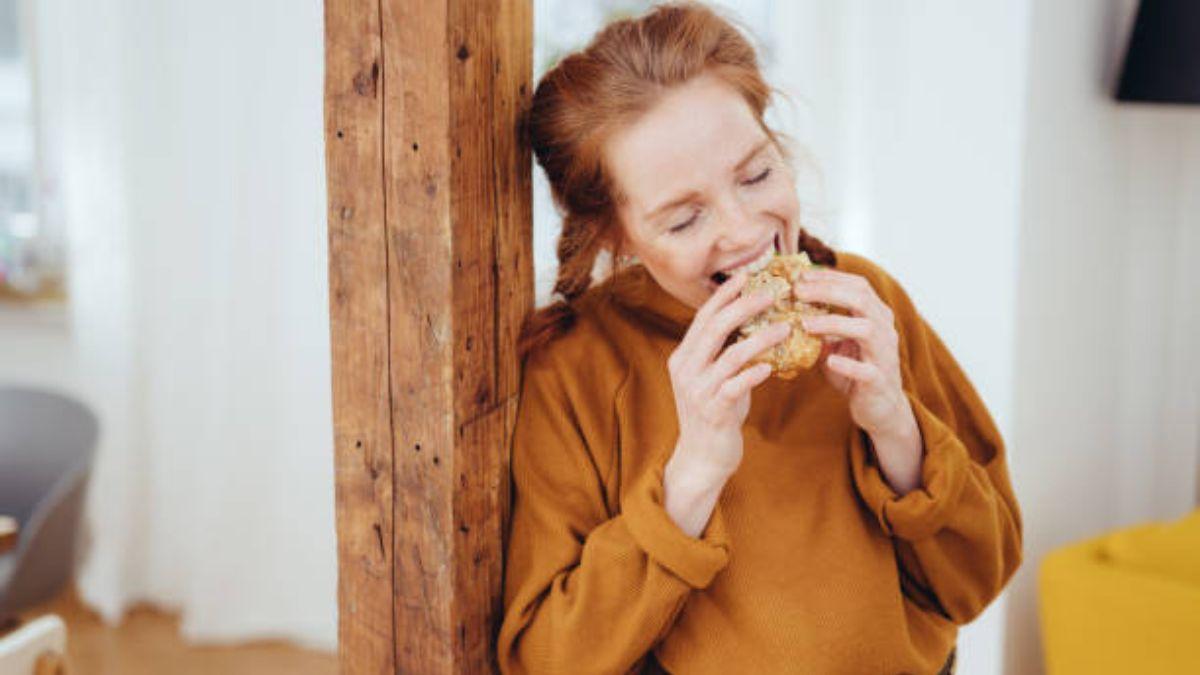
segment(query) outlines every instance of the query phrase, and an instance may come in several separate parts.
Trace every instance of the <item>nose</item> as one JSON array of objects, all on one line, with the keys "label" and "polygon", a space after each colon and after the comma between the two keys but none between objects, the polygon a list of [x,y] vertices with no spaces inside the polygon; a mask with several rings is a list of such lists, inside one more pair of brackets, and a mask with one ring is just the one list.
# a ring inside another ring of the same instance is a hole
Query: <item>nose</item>
[{"label": "nose", "polygon": [[730,251],[743,251],[761,242],[765,235],[762,231],[762,227],[755,224],[752,214],[736,197],[731,196],[722,200],[716,214],[719,221],[716,245],[719,249]]}]

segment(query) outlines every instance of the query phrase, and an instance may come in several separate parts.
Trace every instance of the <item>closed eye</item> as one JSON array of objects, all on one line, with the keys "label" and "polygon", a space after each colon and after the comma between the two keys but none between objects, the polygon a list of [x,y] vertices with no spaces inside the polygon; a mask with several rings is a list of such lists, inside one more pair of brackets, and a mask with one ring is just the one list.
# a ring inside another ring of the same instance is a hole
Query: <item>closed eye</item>
[{"label": "closed eye", "polygon": [[[677,233],[683,231],[694,223],[698,216],[698,211],[694,211],[691,217],[685,221],[669,228],[670,233]],[[772,169],[768,167],[755,177],[744,181],[743,185],[752,185],[760,183],[767,179],[771,173]]]},{"label": "closed eye", "polygon": [[767,168],[761,173],[759,175],[744,182],[744,184],[749,185],[760,183],[764,180],[769,176],[771,172],[771,168]]},{"label": "closed eye", "polygon": [[676,233],[681,231],[692,225],[696,220],[698,216],[698,211],[693,211],[692,216],[683,222],[671,227],[669,231],[673,233]]}]

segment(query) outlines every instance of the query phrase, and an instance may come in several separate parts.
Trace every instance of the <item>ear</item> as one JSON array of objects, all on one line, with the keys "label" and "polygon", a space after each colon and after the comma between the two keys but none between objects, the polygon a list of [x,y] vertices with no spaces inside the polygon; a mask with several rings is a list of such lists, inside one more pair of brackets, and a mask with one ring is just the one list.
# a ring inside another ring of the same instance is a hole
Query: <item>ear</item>
[{"label": "ear", "polygon": [[619,224],[610,230],[611,234],[607,246],[613,260],[618,268],[628,265],[631,259],[635,254],[632,243],[625,235]]}]

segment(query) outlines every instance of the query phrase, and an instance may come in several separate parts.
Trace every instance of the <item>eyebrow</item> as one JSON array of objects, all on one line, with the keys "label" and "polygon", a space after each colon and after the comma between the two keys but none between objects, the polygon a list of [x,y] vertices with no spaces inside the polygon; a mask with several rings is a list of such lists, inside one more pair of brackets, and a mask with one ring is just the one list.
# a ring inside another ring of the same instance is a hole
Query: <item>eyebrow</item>
[{"label": "eyebrow", "polygon": [[[650,210],[644,217],[645,221],[651,219],[662,212],[687,202],[695,198],[699,194],[695,190],[691,190],[679,196]],[[733,168],[734,173],[740,170],[765,148],[770,142],[770,138],[764,138],[751,149]]]}]

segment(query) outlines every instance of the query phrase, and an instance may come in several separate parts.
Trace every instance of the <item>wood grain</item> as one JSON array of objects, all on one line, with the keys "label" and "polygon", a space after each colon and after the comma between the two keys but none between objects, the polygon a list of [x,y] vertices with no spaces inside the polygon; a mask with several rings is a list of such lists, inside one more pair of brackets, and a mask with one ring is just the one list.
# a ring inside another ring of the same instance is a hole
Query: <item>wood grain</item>
[{"label": "wood grain", "polygon": [[454,507],[458,527],[457,570],[454,614],[460,653],[468,669],[493,659],[492,642],[502,610],[498,590],[502,580],[502,546],[508,490],[508,454],[495,449],[508,446],[518,390],[519,366],[514,354],[520,321],[532,304],[532,277],[529,198],[530,156],[524,144],[518,143],[518,122],[530,96],[531,20],[527,3],[460,3],[453,5],[450,51],[454,54],[450,75],[452,137],[455,141],[452,197],[455,258],[455,325],[464,329],[456,332],[455,355],[457,382],[455,402],[460,464],[456,469],[461,488],[455,492]]},{"label": "wood grain", "polygon": [[[335,267],[341,271],[341,302],[355,305],[333,314],[335,350],[335,413],[338,429],[356,440],[381,428],[390,411],[390,439],[371,456],[338,441],[338,515],[342,612],[353,601],[358,618],[341,621],[343,642],[354,642],[370,654],[366,657],[342,645],[342,668],[348,672],[458,673],[495,671],[493,641],[499,622],[509,481],[508,453],[519,385],[515,335],[533,300],[529,151],[516,131],[531,98],[532,16],[530,2],[379,0],[376,24],[350,0],[327,0],[327,15],[356,15],[359,30],[379,30],[346,50],[364,52],[356,57],[340,53],[333,39],[349,40],[350,21],[327,25],[327,78],[338,77],[342,85],[327,83],[327,109],[376,132],[375,143],[355,143],[353,151],[329,151],[331,294]],[[352,199],[367,207],[376,224],[352,223],[356,234],[336,250],[332,244],[339,208]],[[363,559],[367,526],[380,528],[382,560],[391,560],[391,579],[372,578]],[[388,621],[361,593],[381,593],[387,581],[393,608]],[[339,105],[332,97],[346,88],[379,103],[372,127],[370,106],[359,100]],[[379,626],[387,627],[393,639],[391,661],[378,655]],[[378,78],[362,79],[372,46],[378,45]],[[378,517],[384,499],[391,499],[391,518]],[[371,168],[368,146],[376,148],[378,164]],[[345,143],[346,138],[331,137],[327,128],[327,144]],[[386,392],[380,393],[379,373],[386,375]],[[336,328],[340,320],[362,329]],[[368,464],[376,473],[368,480],[363,471]]]},{"label": "wood grain", "polygon": [[393,570],[393,441],[389,384],[389,328],[383,158],[382,40],[378,0],[331,0],[325,4],[326,61],[325,104],[331,340],[339,581],[339,660],[345,673],[394,673]]},{"label": "wood grain", "polygon": [[[118,624],[110,624],[82,601],[73,584],[69,584],[53,597],[21,612],[24,621],[31,621],[48,614],[57,615],[67,625],[65,664],[69,675],[221,675],[242,674],[265,675],[335,675],[338,671],[338,659],[334,654],[303,648],[275,639],[254,640],[233,645],[197,645],[184,638],[180,630],[181,618],[180,613],[145,603],[137,603],[127,608]],[[0,664],[0,673],[9,674]]]}]

